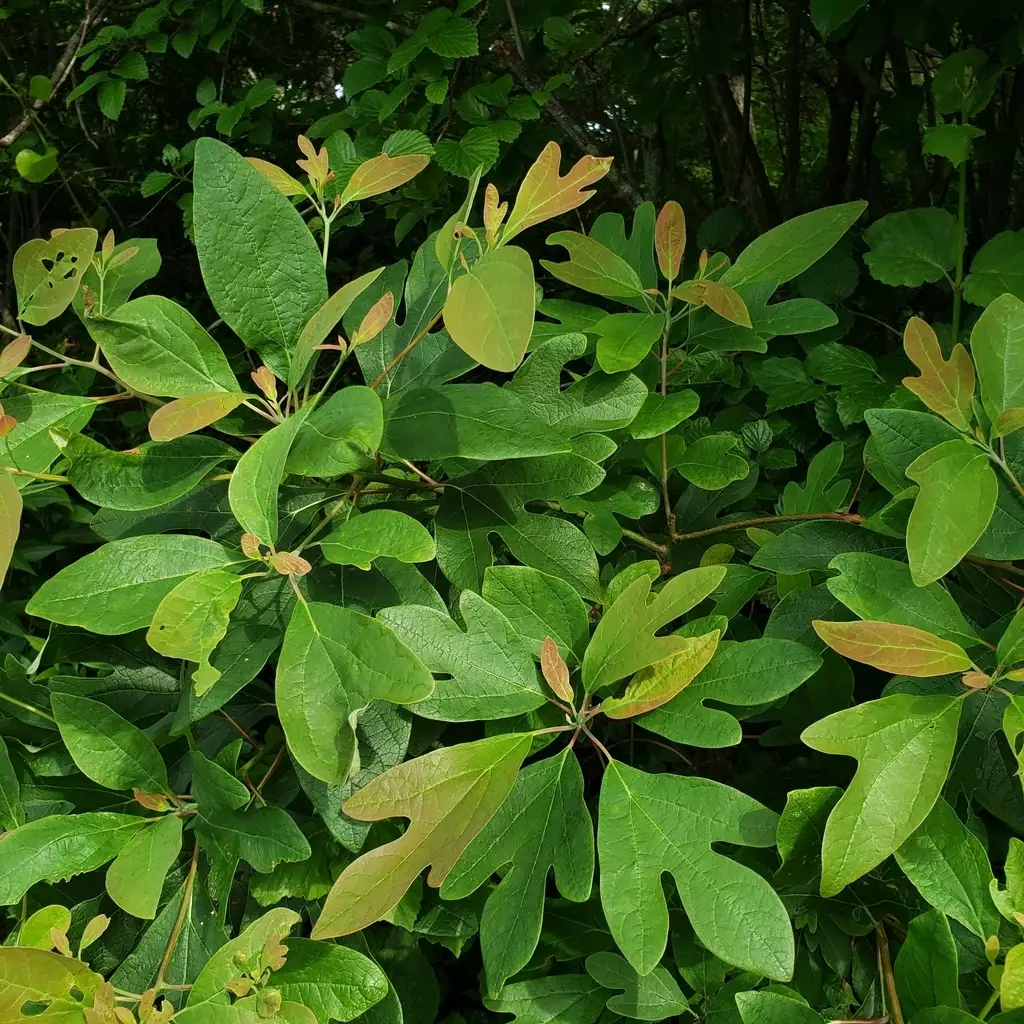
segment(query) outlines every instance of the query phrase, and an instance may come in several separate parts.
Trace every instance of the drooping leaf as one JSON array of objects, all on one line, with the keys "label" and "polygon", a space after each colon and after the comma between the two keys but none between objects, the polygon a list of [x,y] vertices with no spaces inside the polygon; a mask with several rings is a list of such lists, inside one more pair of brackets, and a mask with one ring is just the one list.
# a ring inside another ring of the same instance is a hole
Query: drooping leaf
[{"label": "drooping leaf", "polygon": [[942,638],[920,628],[885,621],[831,622],[815,620],[812,624],[819,637],[834,650],[848,658],[894,674],[922,677],[940,676],[949,673],[967,671],[971,666],[970,658],[959,644]]},{"label": "drooping leaf", "polygon": [[967,430],[973,416],[971,404],[975,389],[975,371],[969,355],[961,344],[955,344],[949,360],[944,359],[934,331],[924,320],[914,316],[908,321],[904,334],[904,345],[907,355],[919,370],[920,376],[903,378],[903,384],[916,395],[927,407],[940,414],[959,430]]},{"label": "drooping leaf", "polygon": [[202,138],[195,146],[194,221],[198,256],[208,294],[219,315],[249,347],[258,351],[266,364],[279,378],[288,379],[290,358],[304,326],[328,298],[325,272],[320,251],[297,210],[260,172],[229,147],[212,138]]},{"label": "drooping leaf", "polygon": [[643,727],[680,743],[702,747],[721,747],[739,744],[743,736],[740,723],[727,711],[706,706],[706,701],[729,705],[754,706],[777,700],[794,690],[817,672],[822,664],[821,658],[803,645],[790,640],[763,637],[739,643],[731,642],[723,644],[698,677],[669,702],[637,721]]},{"label": "drooping leaf", "polygon": [[228,496],[233,514],[246,532],[252,534],[265,544],[275,544],[278,536],[278,491],[285,474],[289,452],[304,419],[303,414],[293,415],[264,434],[239,459],[229,482]]},{"label": "drooping leaf", "polygon": [[940,444],[921,455],[906,469],[906,476],[920,487],[907,523],[907,547],[912,577],[916,585],[924,586],[939,579],[956,566],[981,538],[992,519],[999,491],[998,480],[984,452],[964,441],[957,439]]},{"label": "drooping leaf", "polygon": [[628,586],[606,612],[594,633],[582,662],[582,676],[585,689],[589,693],[690,648],[689,638],[676,636],[658,637],[658,631],[696,605],[715,590],[725,577],[725,569],[718,565],[686,571],[674,577],[650,600],[651,582],[647,576],[638,578]]},{"label": "drooping leaf", "polygon": [[182,844],[182,819],[170,813],[138,832],[118,854],[107,870],[105,882],[107,892],[117,905],[133,916],[150,920],[156,917],[161,891],[166,875],[177,859]]},{"label": "drooping leaf", "polygon": [[430,561],[435,555],[435,545],[430,533],[416,520],[404,513],[389,509],[372,509],[367,512],[337,523],[332,530],[320,543],[321,549],[328,560],[336,564],[353,565],[368,571],[373,560],[379,557],[390,557],[406,563]]},{"label": "drooping leaf", "polygon": [[594,194],[594,190],[583,191],[607,174],[612,162],[610,158],[599,158],[587,155],[578,160],[564,177],[559,175],[561,152],[557,142],[548,142],[523,179],[514,206],[502,233],[502,241],[506,243],[519,233],[534,225],[561,215],[579,207]]},{"label": "drooping leaf", "polygon": [[960,1009],[960,996],[957,981],[959,973],[957,951],[948,921],[941,911],[933,909],[912,919],[908,925],[907,936],[893,964],[896,987],[902,1009],[910,1020],[919,1010],[937,1006],[946,1006]]},{"label": "drooping leaf", "polygon": [[720,635],[718,629],[700,636],[687,638],[690,642],[687,648],[644,668],[634,676],[621,697],[608,697],[600,703],[602,713],[611,719],[623,719],[645,714],[670,702],[694,680],[712,658],[718,645]]},{"label": "drooping leaf", "polygon": [[460,595],[459,610],[467,628],[465,633],[449,616],[434,609],[412,604],[386,609],[379,613],[378,620],[388,625],[431,671],[444,677],[435,681],[434,692],[411,708],[415,714],[444,721],[488,720],[512,717],[539,708],[546,700],[530,651],[503,614],[472,591],[465,591]]},{"label": "drooping leaf", "polygon": [[147,627],[162,599],[183,579],[201,570],[226,567],[243,560],[241,555],[205,538],[190,535],[152,534],[113,541],[74,562],[45,582],[36,592],[26,609],[27,613],[104,635],[115,635]]},{"label": "drooping leaf", "polygon": [[504,372],[513,372],[521,362],[529,344],[534,322],[535,290],[532,259],[525,250],[512,245],[485,252],[466,273],[456,279],[444,304],[444,323],[453,341],[472,358],[487,368]]},{"label": "drooping leaf", "polygon": [[794,942],[789,920],[781,901],[765,880],[751,869],[716,852],[711,845],[719,841],[762,848],[774,845],[777,815],[743,793],[707,779],[662,774],[654,776],[613,760],[605,770],[600,799],[598,834],[602,903],[611,932],[624,956],[639,974],[649,974],[662,958],[668,937],[668,912],[661,880],[663,872],[671,873],[687,916],[702,944],[717,956],[736,967],[786,981],[793,972]]},{"label": "drooping leaf", "polygon": [[521,764],[531,748],[531,735],[512,733],[438,749],[388,770],[348,799],[344,807],[346,814],[366,821],[398,816],[409,817],[411,825],[399,839],[366,853],[346,868],[333,886],[312,934],[314,938],[328,938],[357,931],[384,916],[396,905],[423,869],[430,865],[429,884],[439,887],[466,847],[487,823],[512,789]]},{"label": "drooping leaf", "polygon": [[79,769],[99,785],[116,790],[137,790],[156,794],[168,792],[169,785],[164,761],[152,740],[138,728],[101,702],[68,693],[54,693],[51,697],[51,705],[64,743]]},{"label": "drooping leaf", "polygon": [[517,973],[529,962],[540,938],[547,878],[552,869],[559,892],[566,899],[581,903],[590,897],[594,864],[593,826],[583,798],[583,777],[575,754],[567,748],[560,754],[522,770],[508,798],[465,850],[448,875],[440,891],[443,899],[464,899],[508,865],[501,882],[487,897],[479,932],[490,993],[499,992],[507,979]]},{"label": "drooping leaf", "polygon": [[167,442],[202,429],[220,420],[246,401],[246,396],[239,392],[216,391],[188,395],[160,407],[152,416],[149,423],[149,432],[152,439],[158,442]]},{"label": "drooping leaf", "polygon": [[954,697],[897,694],[834,713],[806,728],[801,737],[804,743],[821,752],[856,757],[859,769],[829,817],[824,836],[821,894],[832,897],[895,852],[928,816],[942,790],[952,757],[962,703]]},{"label": "drooping leaf", "polygon": [[278,712],[290,751],[307,772],[326,783],[344,784],[355,756],[354,717],[374,699],[403,704],[422,700],[431,694],[435,685],[426,666],[384,623],[347,608],[320,602],[297,603],[288,626],[277,665],[276,694]]}]

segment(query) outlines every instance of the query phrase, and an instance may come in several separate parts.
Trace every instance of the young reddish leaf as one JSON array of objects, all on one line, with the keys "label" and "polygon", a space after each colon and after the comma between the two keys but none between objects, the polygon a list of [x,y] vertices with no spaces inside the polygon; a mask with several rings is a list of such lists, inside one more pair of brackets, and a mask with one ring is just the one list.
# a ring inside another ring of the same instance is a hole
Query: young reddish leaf
[{"label": "young reddish leaf", "polygon": [[991,678],[988,674],[979,670],[972,669],[964,674],[961,679],[963,685],[971,689],[984,689],[990,684]]},{"label": "young reddish leaf", "polygon": [[342,205],[371,197],[395,189],[410,180],[422,171],[430,162],[429,156],[422,154],[411,154],[398,157],[383,155],[371,159],[360,165],[352,175],[341,196]]},{"label": "young reddish leaf", "polygon": [[[298,146],[307,159],[295,161],[298,166],[307,173],[315,189],[320,192],[330,176],[329,159],[326,147],[322,147],[318,153],[312,142],[303,135],[299,135],[297,141]],[[280,187],[277,183],[272,181],[275,187]]]},{"label": "young reddish leaf", "polygon": [[520,188],[501,241],[507,242],[527,228],[577,208],[584,203],[594,194],[594,190],[584,191],[585,187],[598,181],[608,173],[613,158],[600,158],[588,155],[581,158],[563,178],[558,174],[561,157],[560,147],[554,142],[549,142],[526,174]]},{"label": "young reddish leaf", "polygon": [[659,268],[663,276],[671,282],[678,277],[686,243],[686,228],[684,211],[677,202],[669,201],[662,208],[657,219],[655,234],[655,246]]},{"label": "young reddish leaf", "polygon": [[929,408],[940,415],[960,430],[966,430],[972,418],[972,399],[975,389],[975,369],[963,344],[956,344],[948,361],[944,360],[935,332],[924,320],[914,316],[907,324],[904,335],[904,347],[909,358],[921,372],[919,377],[905,377],[902,382]]},{"label": "young reddish leaf", "polygon": [[265,397],[271,401],[275,401],[277,396],[277,379],[267,366],[261,366],[256,370],[251,372],[250,377]]},{"label": "young reddish leaf", "polygon": [[541,648],[541,667],[544,678],[554,693],[562,700],[571,704],[574,698],[573,690],[570,681],[568,668],[559,651],[557,643],[550,637],[546,637]]},{"label": "young reddish leaf", "polygon": [[393,817],[407,817],[410,823],[401,837],[360,856],[345,869],[332,888],[310,937],[318,940],[354,933],[384,917],[401,899],[420,873],[429,866],[428,884],[438,888],[465,848],[495,813],[512,788],[523,760],[531,750],[532,735],[513,733],[437,749],[380,774],[345,802],[343,809],[346,815],[367,822]]},{"label": "young reddish leaf", "polygon": [[31,337],[27,335],[20,335],[5,346],[0,354],[0,378],[8,376],[11,372],[23,363],[31,348]]},{"label": "young reddish leaf", "polygon": [[748,328],[752,327],[748,310],[742,297],[732,287],[708,280],[683,282],[673,290],[672,295],[695,305],[706,305],[716,313],[732,323]]},{"label": "young reddish leaf", "polygon": [[492,247],[495,243],[502,223],[507,213],[508,207],[508,202],[499,203],[499,194],[496,187],[492,184],[488,184],[485,191],[483,215],[487,243]]},{"label": "young reddish leaf", "polygon": [[353,345],[361,345],[371,341],[381,333],[390,321],[394,313],[394,295],[390,292],[386,292],[371,308],[366,314],[351,339]]},{"label": "young reddish leaf", "polygon": [[23,504],[22,497],[11,475],[0,471],[0,587],[3,584],[19,534]]},{"label": "young reddish leaf", "polygon": [[816,620],[812,624],[819,637],[834,650],[845,657],[891,673],[919,677],[931,677],[957,672],[965,672],[971,668],[971,660],[960,645],[919,628],[878,621],[833,622]]},{"label": "young reddish leaf", "polygon": [[221,419],[244,402],[246,397],[243,393],[218,391],[185,396],[160,407],[152,416],[149,423],[149,434],[154,441],[168,441],[200,430]]},{"label": "young reddish leaf", "polygon": [[311,571],[312,566],[306,559],[293,552],[278,552],[269,556],[267,560],[269,565],[282,575],[305,576]]},{"label": "young reddish leaf", "polygon": [[717,648],[720,634],[717,629],[696,638],[687,638],[688,646],[679,652],[642,670],[633,677],[622,697],[605,699],[601,705],[601,711],[608,717],[614,719],[625,719],[651,711],[672,699],[694,680],[711,659]]},{"label": "young reddish leaf", "polygon": [[505,372],[515,371],[524,357],[533,331],[536,296],[532,262],[525,250],[511,245],[487,252],[472,265],[467,273],[456,279],[444,305],[444,323],[453,341],[475,360],[490,369]]}]

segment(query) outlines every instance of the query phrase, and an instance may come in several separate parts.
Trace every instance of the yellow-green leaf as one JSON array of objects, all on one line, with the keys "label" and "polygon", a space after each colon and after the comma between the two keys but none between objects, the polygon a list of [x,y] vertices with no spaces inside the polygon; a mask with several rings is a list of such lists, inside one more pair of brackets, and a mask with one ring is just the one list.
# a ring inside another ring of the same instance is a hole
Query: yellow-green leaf
[{"label": "yellow-green leaf", "polygon": [[880,621],[833,622],[816,620],[812,624],[819,637],[834,650],[845,657],[894,674],[922,677],[928,677],[967,671],[971,666],[970,658],[960,645],[919,628]]},{"label": "yellow-green leaf", "polygon": [[333,886],[311,935],[316,940],[354,933],[383,917],[393,908],[424,869],[429,866],[428,884],[438,887],[468,845],[490,819],[512,789],[520,767],[532,746],[532,735],[515,733],[439,748],[382,773],[347,800],[342,809],[348,816],[368,822],[394,817],[409,818],[409,824],[402,836],[359,857],[345,869]]},{"label": "yellow-green leaf", "polygon": [[52,937],[53,930],[66,934],[71,925],[71,914],[69,909],[59,904],[44,906],[33,913],[23,924],[20,931],[17,944],[23,947],[31,947],[50,951],[54,945]]},{"label": "yellow-green leaf", "polygon": [[608,173],[613,158],[601,158],[588,155],[581,158],[564,177],[558,174],[562,154],[558,143],[549,142],[526,174],[518,192],[515,204],[502,236],[505,243],[523,230],[577,208],[583,204],[594,194],[594,190],[583,191],[586,187],[598,181]]},{"label": "yellow-green leaf", "polygon": [[91,996],[104,982],[102,976],[93,972],[85,963],[42,949],[27,947],[0,947],[0,1005],[5,1023],[30,1019],[20,1012],[24,1004],[49,1004],[44,1012],[34,1015],[40,1020],[59,1018],[63,1024],[85,1021],[81,996]]},{"label": "yellow-green leaf", "polygon": [[999,413],[992,422],[991,435],[993,439],[1005,437],[1024,427],[1024,408],[1010,408]]},{"label": "yellow-green leaf", "polygon": [[602,296],[614,298],[636,298],[644,295],[643,283],[632,266],[606,246],[584,234],[571,231],[561,231],[548,236],[547,244],[563,246],[569,252],[569,260],[563,264],[541,259],[541,265],[557,278],[569,284]]},{"label": "yellow-green leaf", "polygon": [[693,681],[714,655],[720,636],[718,629],[694,638],[684,638],[689,642],[685,649],[637,673],[630,682],[622,698],[609,698],[602,702],[601,710],[608,718],[623,719],[646,713],[668,702]]},{"label": "yellow-green leaf", "polygon": [[1024,943],[1013,946],[1007,953],[1004,968],[999,984],[1000,1002],[1000,1009],[1005,1012],[1014,1010],[1024,1006]]},{"label": "yellow-green leaf", "polygon": [[247,157],[248,162],[254,167],[279,191],[286,196],[306,195],[306,189],[298,180],[277,165],[265,160],[254,157]]},{"label": "yellow-green leaf", "polygon": [[733,323],[746,328],[752,328],[749,312],[743,299],[733,288],[710,280],[696,280],[682,283],[672,291],[672,295],[694,305],[705,305],[720,316]]},{"label": "yellow-green leaf", "polygon": [[76,228],[58,232],[49,239],[33,239],[23,244],[15,253],[12,267],[18,301],[18,319],[37,326],[46,324],[62,313],[72,301],[95,252],[97,233],[94,228]]},{"label": "yellow-green leaf", "polygon": [[371,197],[395,189],[410,180],[422,171],[430,162],[429,156],[422,154],[412,154],[404,156],[394,157],[382,155],[373,158],[360,165],[351,176],[342,194],[341,201],[343,205]]},{"label": "yellow-green leaf", "polygon": [[956,344],[948,361],[944,359],[935,332],[924,320],[914,316],[907,324],[904,335],[904,347],[909,358],[921,372],[919,377],[905,377],[903,382],[928,408],[942,416],[958,429],[967,430],[972,417],[971,401],[975,388],[975,371],[969,355],[963,345]]},{"label": "yellow-green leaf", "polygon": [[655,246],[659,268],[663,276],[671,282],[678,277],[686,243],[686,228],[684,211],[676,201],[669,201],[662,208],[657,219],[655,231]]},{"label": "yellow-green leaf", "polygon": [[0,472],[0,587],[3,584],[19,534],[23,504],[22,496],[10,474]]},{"label": "yellow-green leaf", "polygon": [[30,351],[32,342],[29,335],[20,335],[5,346],[0,354],[0,378],[7,376],[22,363]]},{"label": "yellow-green leaf", "polygon": [[149,434],[154,441],[168,441],[201,430],[224,417],[247,399],[243,393],[218,391],[185,396],[161,406],[152,416],[149,423]]},{"label": "yellow-green leaf", "polygon": [[493,370],[511,372],[517,369],[525,354],[532,334],[535,308],[535,288],[532,262],[525,250],[511,245],[485,253],[466,273],[455,281],[444,305],[444,324],[455,343],[476,361]]}]

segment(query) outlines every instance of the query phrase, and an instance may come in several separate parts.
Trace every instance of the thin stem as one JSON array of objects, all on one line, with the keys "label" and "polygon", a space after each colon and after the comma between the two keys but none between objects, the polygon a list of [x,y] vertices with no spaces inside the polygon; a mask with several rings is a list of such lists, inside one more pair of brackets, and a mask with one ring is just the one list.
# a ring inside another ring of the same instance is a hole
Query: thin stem
[{"label": "thin stem", "polygon": [[984,1021],[995,1005],[1000,996],[999,990],[994,990],[976,1017],[980,1021]]},{"label": "thin stem", "polygon": [[[964,255],[966,244],[966,199],[967,177],[967,160],[961,163],[959,170],[959,186],[957,224],[957,258],[954,285],[953,313],[952,326],[952,338],[954,346],[958,341],[961,319],[962,293],[964,264]],[[902,1024],[899,1020],[895,1024]]]},{"label": "thin stem", "polygon": [[20,476],[39,480],[63,483],[67,483],[69,478],[57,474],[41,473],[29,471],[7,466],[0,466],[0,470],[14,476]]},{"label": "thin stem", "polygon": [[[667,432],[661,435],[661,486],[668,534],[671,538],[675,531],[675,516],[671,504],[668,483],[669,475],[667,437]],[[660,354],[660,375],[659,392],[663,400],[667,395],[669,340],[671,325],[672,295],[670,289],[666,299],[665,324],[662,332]]]},{"label": "thin stem", "polygon": [[2,323],[0,323],[0,331],[5,333],[14,337],[20,337],[22,332],[17,331],[12,329],[8,327]]},{"label": "thin stem", "polygon": [[247,400],[242,403],[246,408],[272,423],[276,425],[280,421],[251,402]]},{"label": "thin stem", "polygon": [[658,543],[650,539],[635,531],[626,528],[622,528],[622,535],[645,547],[660,554],[665,555],[669,552],[667,545]]},{"label": "thin stem", "polygon": [[988,453],[990,458],[996,465],[1000,467],[1017,492],[1019,496],[1024,497],[1024,488],[1004,458],[990,448]]},{"label": "thin stem", "polygon": [[726,532],[781,523],[814,520],[834,520],[857,524],[864,522],[864,517],[853,513],[830,512],[832,513],[810,513],[768,516],[744,520],[738,520],[720,524],[706,529],[687,533],[675,533],[672,537],[673,541],[691,540]]},{"label": "thin stem", "polygon": [[414,349],[441,319],[443,310],[439,310],[431,320],[385,367],[369,386],[372,390],[376,390],[384,381],[393,369]]},{"label": "thin stem", "polygon": [[604,745],[585,724],[581,723],[580,727],[584,733],[604,756],[608,764],[613,760],[608,750]]},{"label": "thin stem", "polygon": [[48,713],[30,704],[24,702],[5,693],[0,690],[0,699],[4,700],[11,704],[20,708],[25,711],[35,714],[56,725],[56,719]]},{"label": "thin stem", "polygon": [[880,971],[882,976],[888,1004],[888,1008],[893,1024],[905,1024],[901,1009],[890,957],[888,941],[883,924],[879,922],[875,928],[876,941]]},{"label": "thin stem", "polygon": [[401,462],[429,486],[433,489],[443,486],[433,479],[427,474],[416,467],[412,462],[405,459],[400,459]]},{"label": "thin stem", "polygon": [[192,894],[196,876],[200,849],[197,842],[194,847],[188,875],[185,884],[181,904],[162,959],[153,988],[157,991],[165,987],[164,978],[180,936],[188,910],[191,904]]}]

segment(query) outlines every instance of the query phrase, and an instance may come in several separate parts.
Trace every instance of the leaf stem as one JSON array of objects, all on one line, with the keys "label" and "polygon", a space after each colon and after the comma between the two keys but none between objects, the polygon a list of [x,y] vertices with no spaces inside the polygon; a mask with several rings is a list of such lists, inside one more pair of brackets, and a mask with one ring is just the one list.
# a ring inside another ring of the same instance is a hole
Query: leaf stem
[{"label": "leaf stem", "polygon": [[888,1008],[893,1024],[905,1024],[901,1009],[897,991],[890,957],[888,941],[883,924],[880,922],[875,926],[876,944],[880,971],[883,981],[888,1004]]},{"label": "leaf stem", "polygon": [[170,935],[157,975],[153,988],[157,991],[165,987],[164,978],[180,936],[191,901],[197,871],[200,848],[197,842],[194,847],[188,875],[184,887],[181,904]]},{"label": "leaf stem", "polygon": [[0,691],[0,699],[4,700],[11,704],[20,708],[25,711],[35,714],[56,725],[56,720],[52,715],[33,705],[29,704]]},{"label": "leaf stem", "polygon": [[998,990],[994,990],[976,1017],[980,1021],[985,1021],[987,1016],[995,1005],[999,998],[1000,994]]},{"label": "leaf stem", "polygon": [[[660,354],[660,373],[659,392],[663,400],[667,395],[669,336],[672,324],[672,295],[670,289],[665,300],[665,324],[662,332]],[[661,487],[666,519],[667,531],[670,537],[675,533],[675,515],[672,509],[668,485],[669,473],[668,460],[667,431],[660,436],[661,454]]]},{"label": "leaf stem", "polygon": [[63,483],[68,483],[68,477],[55,474],[33,472],[9,466],[0,466],[0,471],[16,476],[20,476],[39,480]]},{"label": "leaf stem", "polygon": [[425,327],[419,332],[412,339],[385,367],[369,386],[374,392],[390,373],[423,339],[441,319],[443,312],[443,307],[435,315]]},{"label": "leaf stem", "polygon": [[672,541],[692,540],[735,530],[789,522],[820,520],[829,520],[846,522],[857,525],[863,523],[864,517],[855,513],[830,512],[832,513],[808,513],[768,516],[744,520],[735,520],[702,530],[685,533],[673,533]]}]

